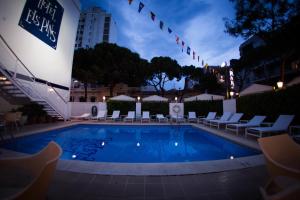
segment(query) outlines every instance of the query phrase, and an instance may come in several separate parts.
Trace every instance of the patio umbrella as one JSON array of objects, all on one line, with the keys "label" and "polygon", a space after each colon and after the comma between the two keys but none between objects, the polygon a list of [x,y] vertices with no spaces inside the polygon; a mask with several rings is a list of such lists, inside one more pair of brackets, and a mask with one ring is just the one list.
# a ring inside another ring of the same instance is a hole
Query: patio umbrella
[{"label": "patio umbrella", "polygon": [[153,96],[149,96],[142,99],[144,103],[145,102],[167,102],[168,100],[169,99],[156,95],[151,95]]},{"label": "patio umbrella", "polygon": [[240,96],[244,96],[252,94],[260,93],[269,92],[267,91],[272,91],[273,89],[273,87],[272,86],[257,84],[252,84],[241,92],[240,91]]},{"label": "patio umbrella", "polygon": [[224,98],[224,96],[211,94],[203,93],[205,94],[202,94],[186,98],[184,98],[184,101],[187,102],[193,101],[206,100],[223,100]]},{"label": "patio umbrella", "polygon": [[109,100],[116,101],[135,101],[135,98],[130,97],[125,95],[118,95],[120,96],[115,96],[109,99]]}]

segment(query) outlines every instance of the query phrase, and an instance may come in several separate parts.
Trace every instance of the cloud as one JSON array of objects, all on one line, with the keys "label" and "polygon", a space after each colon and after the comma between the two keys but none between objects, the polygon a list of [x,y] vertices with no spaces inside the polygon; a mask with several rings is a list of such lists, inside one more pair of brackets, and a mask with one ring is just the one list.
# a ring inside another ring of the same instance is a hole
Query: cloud
[{"label": "cloud", "polygon": [[[233,7],[228,0],[210,1],[212,0],[191,0],[187,1],[177,0],[168,1],[154,0],[143,0],[145,7],[140,14],[137,12],[139,1],[134,1],[130,7],[127,0],[122,0],[115,1],[107,0],[104,1],[98,1],[98,5],[109,6],[108,11],[111,12],[117,23],[118,35],[118,45],[126,47],[140,54],[140,56],[149,60],[153,57],[158,56],[169,56],[176,60],[182,65],[191,65],[200,66],[202,58],[210,65],[218,65],[224,61],[229,61],[230,59],[239,57],[239,53],[238,46],[242,43],[242,39],[232,37],[224,33],[225,27],[222,19],[225,17],[231,17],[234,13]],[[188,45],[196,52],[196,56],[200,55],[200,63],[197,62],[197,58],[193,61],[192,54],[188,56],[185,49],[181,53],[181,46],[176,45],[175,34],[168,34],[166,27],[171,27],[175,33],[179,35],[185,42]],[[155,23],[151,21],[149,13],[152,10],[157,16]],[[165,22],[164,32],[159,29],[159,19]],[[89,0],[93,4],[97,0]]]}]

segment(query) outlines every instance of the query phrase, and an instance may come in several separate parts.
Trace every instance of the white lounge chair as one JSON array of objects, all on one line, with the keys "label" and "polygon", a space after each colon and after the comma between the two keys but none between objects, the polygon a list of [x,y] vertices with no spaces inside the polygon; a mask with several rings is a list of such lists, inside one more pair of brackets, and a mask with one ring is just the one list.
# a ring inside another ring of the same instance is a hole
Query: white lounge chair
[{"label": "white lounge chair", "polygon": [[91,114],[89,113],[84,113],[84,114],[77,116],[73,116],[70,118],[75,119],[82,119],[82,120],[86,119],[90,119],[91,118]]},{"label": "white lounge chair", "polygon": [[280,115],[271,127],[263,127],[247,128],[245,132],[245,136],[250,135],[257,137],[263,137],[264,134],[279,133],[285,132],[288,131],[288,128],[290,124],[294,118],[294,115]]},{"label": "white lounge chair", "polygon": [[241,118],[243,115],[243,113],[235,113],[227,120],[210,120],[210,127],[214,126],[218,128],[219,130],[220,128],[220,127],[225,125],[227,124],[238,123]]},{"label": "white lounge chair", "polygon": [[168,122],[168,118],[166,116],[165,118],[163,114],[157,114],[156,117],[159,123],[162,122]]},{"label": "white lounge chair", "polygon": [[142,114],[141,122],[150,122],[150,115],[149,111],[143,111]]},{"label": "white lounge chair", "polygon": [[113,112],[112,116],[106,118],[109,120],[111,120],[115,121],[119,119],[120,119],[120,112],[118,109],[117,111],[113,111]]},{"label": "white lounge chair", "polygon": [[180,115],[171,115],[170,120],[172,123],[173,121],[178,123],[179,122],[185,122],[185,120],[184,116]]},{"label": "white lounge chair", "polygon": [[220,121],[218,122],[223,121],[224,122],[229,120],[232,115],[232,113],[230,112],[224,112],[220,119],[205,120],[203,122],[204,125],[206,125],[210,126],[210,122],[213,121]]},{"label": "white lounge chair", "polygon": [[233,131],[235,131],[238,136],[239,131],[241,130],[245,130],[247,128],[251,127],[255,127],[260,126],[262,122],[263,122],[266,117],[267,116],[254,116],[251,120],[246,123],[232,124],[227,124],[226,126],[226,130]]},{"label": "white lounge chair", "polygon": [[125,122],[130,121],[133,123],[133,122],[135,118],[135,112],[133,111],[128,111],[128,114],[124,119]]},{"label": "white lounge chair", "polygon": [[204,121],[205,121],[208,120],[206,121],[212,120],[216,118],[216,114],[218,113],[214,112],[209,112],[207,116],[206,117],[202,117],[198,118],[198,123],[204,123]]},{"label": "white lounge chair", "polygon": [[187,118],[188,122],[197,122],[198,120],[196,116],[196,113],[194,112],[188,112],[188,120]]},{"label": "white lounge chair", "polygon": [[92,118],[92,119],[101,120],[106,120],[106,116],[107,112],[106,110],[99,110],[97,114],[97,116],[93,117]]}]

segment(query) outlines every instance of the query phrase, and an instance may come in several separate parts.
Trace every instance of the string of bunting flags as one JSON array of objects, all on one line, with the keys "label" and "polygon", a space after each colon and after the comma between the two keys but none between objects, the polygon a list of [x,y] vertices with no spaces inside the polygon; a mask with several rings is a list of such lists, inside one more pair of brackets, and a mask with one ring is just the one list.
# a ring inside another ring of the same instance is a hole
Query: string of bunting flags
[{"label": "string of bunting flags", "polygon": [[[200,56],[196,54],[197,53],[193,50],[191,50],[190,46],[184,41],[180,39],[180,37],[176,34],[175,34],[171,28],[166,26],[164,22],[161,20],[157,19],[157,15],[152,11],[149,10],[149,15],[151,20],[154,22],[157,20],[159,23],[159,27],[162,31],[166,30],[170,35],[172,34],[175,36],[175,40],[177,45],[181,45],[181,49],[183,53],[184,52],[186,48],[186,54],[190,56],[192,53],[192,57],[194,61],[197,57],[198,64],[200,61]],[[138,13],[142,13],[143,10],[145,10],[145,5],[143,2],[139,1],[138,8]],[[129,5],[133,5],[132,4],[134,0],[128,0]],[[201,64],[204,65],[204,60],[202,60]]]}]

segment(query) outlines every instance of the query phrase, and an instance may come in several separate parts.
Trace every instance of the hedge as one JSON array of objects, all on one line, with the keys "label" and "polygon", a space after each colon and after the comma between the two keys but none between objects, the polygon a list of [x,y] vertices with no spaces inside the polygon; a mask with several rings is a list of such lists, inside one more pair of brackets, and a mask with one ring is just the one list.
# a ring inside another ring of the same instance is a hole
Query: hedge
[{"label": "hedge", "polygon": [[165,115],[169,115],[169,103],[167,102],[143,102],[142,105],[142,111],[149,111],[150,113],[150,115],[161,114]]},{"label": "hedge", "polygon": [[120,115],[127,115],[128,113],[128,111],[135,111],[136,109],[136,103],[134,102],[118,101],[108,101],[107,104],[108,115],[111,115],[114,110],[120,110]]},{"label": "hedge", "polygon": [[210,101],[199,101],[185,102],[184,105],[184,111],[186,116],[188,113],[189,112],[196,112],[197,116],[205,116],[209,113],[207,112],[217,112],[218,114],[222,114],[223,112],[223,105],[222,100],[212,100],[214,101],[208,100]]},{"label": "hedge", "polygon": [[293,124],[300,124],[300,85],[295,85],[282,90],[277,91],[273,91],[265,93],[250,95],[237,98],[237,111],[244,113],[245,117],[249,119],[255,115],[266,115],[267,117],[266,121],[275,121],[280,114],[291,114],[295,115],[295,120],[294,118]]}]

